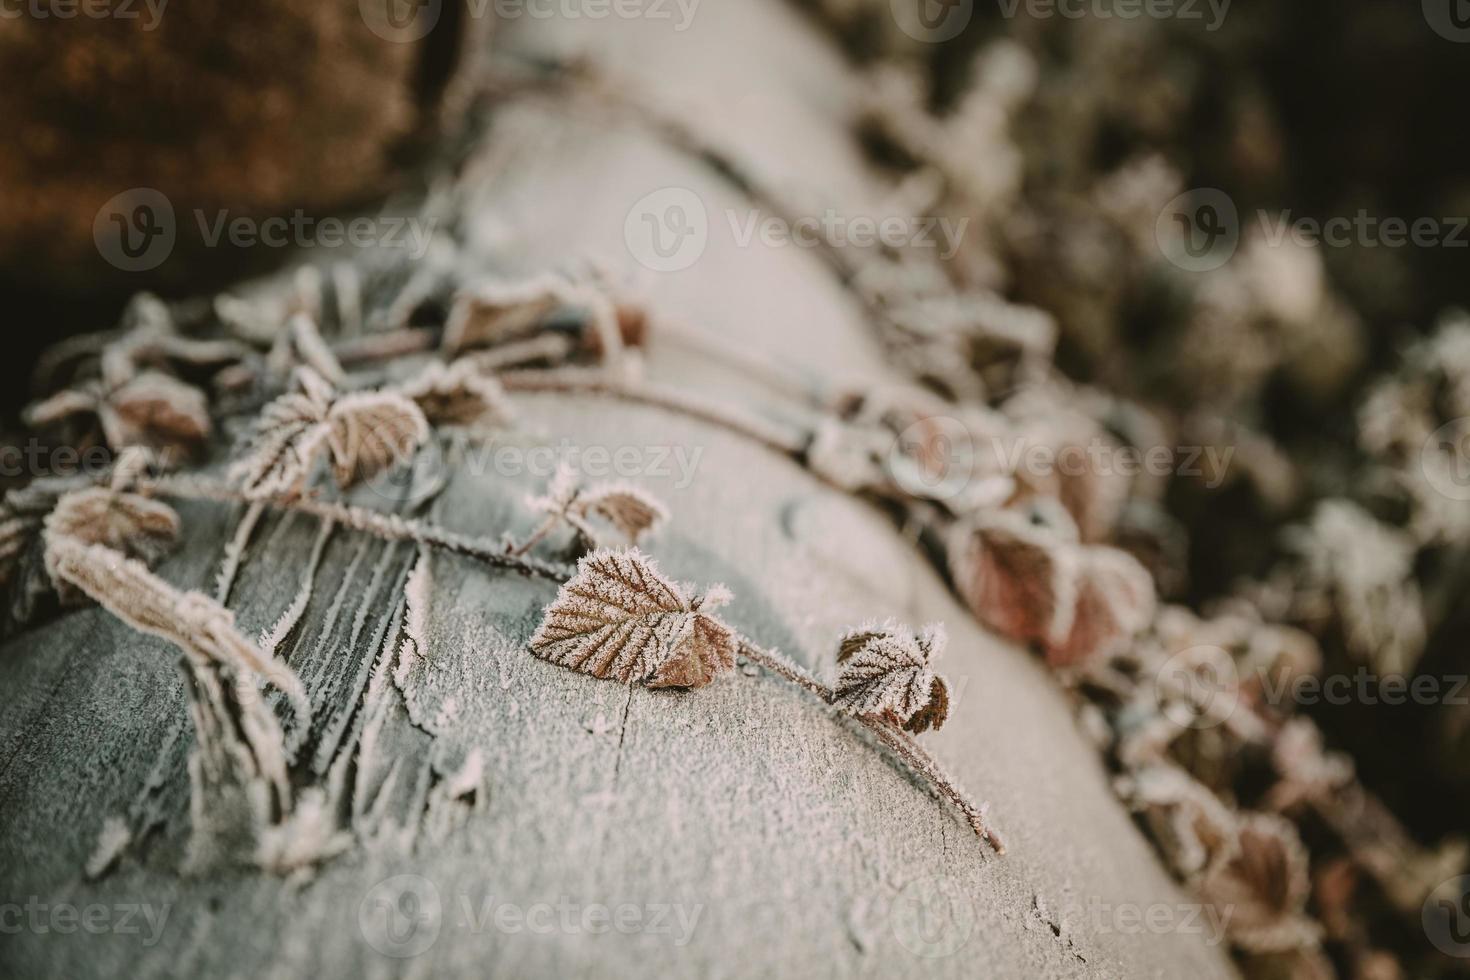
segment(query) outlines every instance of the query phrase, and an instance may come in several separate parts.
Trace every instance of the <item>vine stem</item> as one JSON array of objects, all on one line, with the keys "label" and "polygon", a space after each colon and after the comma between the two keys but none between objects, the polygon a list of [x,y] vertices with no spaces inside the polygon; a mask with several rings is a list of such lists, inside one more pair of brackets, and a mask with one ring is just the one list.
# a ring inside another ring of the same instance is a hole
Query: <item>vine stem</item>
[{"label": "vine stem", "polygon": [[535,393],[596,394],[676,412],[720,427],[758,442],[767,447],[799,461],[804,451],[804,441],[755,419],[742,417],[729,410],[706,404],[684,394],[646,384],[632,385],[603,377],[552,371],[512,371],[500,374],[499,379],[506,391]]},{"label": "vine stem", "polygon": [[[511,553],[489,542],[450,532],[433,524],[361,507],[297,496],[250,498],[238,490],[220,482],[192,477],[168,476],[137,481],[141,492],[182,499],[262,505],[297,512],[391,541],[409,541],[435,547],[497,567],[512,568],[553,582],[566,583],[574,576],[571,568]],[[985,823],[983,809],[972,802],[962,789],[915,739],[878,717],[852,716],[962,813],[974,831],[999,854],[1006,852],[1002,841]],[[742,636],[738,638],[738,655],[805,690],[829,707],[835,705],[836,693],[777,650],[764,648]]]},{"label": "vine stem", "polygon": [[563,514],[551,514],[544,519],[520,545],[509,548],[506,553],[517,557],[525,555],[533,547],[547,536],[557,525],[561,521]]},{"label": "vine stem", "polygon": [[[936,759],[911,736],[880,718],[854,715],[853,719],[871,732],[906,764],[930,783],[939,796],[950,801],[964,816],[975,833],[989,844],[997,855],[1003,855],[1006,849],[1002,839],[986,824],[984,808],[973,803],[960,785],[945,772]],[[829,706],[835,705],[836,693],[798,665],[777,651],[760,647],[743,636],[738,638],[738,654],[746,659],[806,690]]]},{"label": "vine stem", "polygon": [[163,477],[139,481],[138,488],[143,492],[184,499],[224,502],[262,503],[277,510],[292,511],[325,520],[390,541],[411,541],[429,545],[497,567],[512,568],[543,579],[565,584],[572,576],[572,570],[565,566],[505,552],[502,546],[446,530],[433,524],[361,507],[303,497],[278,496],[254,499],[223,483],[188,477]]}]

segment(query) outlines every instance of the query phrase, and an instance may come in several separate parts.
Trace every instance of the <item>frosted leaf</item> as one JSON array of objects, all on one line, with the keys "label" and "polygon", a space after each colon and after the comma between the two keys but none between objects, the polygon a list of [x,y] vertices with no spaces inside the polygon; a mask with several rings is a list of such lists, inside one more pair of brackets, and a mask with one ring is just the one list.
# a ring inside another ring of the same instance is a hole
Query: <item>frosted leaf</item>
[{"label": "frosted leaf", "polygon": [[[180,521],[173,509],[162,503],[136,494],[116,492],[99,487],[74,491],[63,496],[45,520],[46,535],[61,535],[88,545],[102,545],[150,565],[163,556],[176,542],[180,529]],[[47,556],[47,570],[64,598],[67,590],[57,568],[52,566],[49,550]]]},{"label": "frosted leaf", "polygon": [[642,535],[654,533],[668,518],[668,513],[663,504],[646,492],[629,484],[597,484],[578,494],[573,507],[584,515],[594,515],[607,521],[632,543],[637,544]]},{"label": "frosted leaf", "polygon": [[1023,514],[1013,511],[981,512],[957,527],[949,543],[949,565],[957,590],[981,623],[1012,639],[1053,644],[1063,644],[1072,630],[1077,604],[1079,564],[1075,546],[1048,529],[1034,524]]},{"label": "frosted leaf", "polygon": [[447,366],[436,362],[398,388],[398,392],[416,403],[432,426],[497,427],[506,425],[513,419],[514,414],[500,384],[491,376],[480,371],[472,361],[463,359]]},{"label": "frosted leaf", "polygon": [[611,525],[631,544],[636,545],[643,535],[655,532],[668,518],[667,510],[662,503],[645,491],[626,483],[605,483],[586,488],[581,487],[575,470],[563,461],[548,483],[546,494],[527,498],[527,505],[534,511],[548,515],[548,520],[531,540],[538,540],[561,520],[574,529],[586,550],[610,546],[591,519],[596,518]]},{"label": "frosted leaf", "polygon": [[1304,913],[1311,885],[1308,873],[1308,855],[1293,824],[1273,814],[1250,814],[1239,825],[1236,853],[1231,861],[1204,880],[1200,886],[1201,899],[1218,907],[1235,910],[1226,927],[1233,942],[1247,951],[1261,953],[1284,951],[1317,945],[1320,930]]},{"label": "frosted leaf", "polygon": [[564,294],[568,284],[559,277],[548,274],[517,283],[486,283],[456,296],[446,326],[442,347],[446,354],[455,355],[474,348],[489,346],[530,333],[565,303]]},{"label": "frosted leaf", "polygon": [[1118,780],[1118,790],[1133,811],[1141,814],[1148,825],[1154,840],[1174,871],[1186,880],[1196,880],[1214,873],[1236,855],[1236,816],[1203,785],[1178,768],[1170,765],[1151,765]]},{"label": "frosted leaf", "polygon": [[94,416],[106,443],[113,449],[141,446],[163,450],[191,452],[205,441],[212,429],[206,396],[199,389],[159,372],[144,372],[115,387],[93,382],[60,392],[28,407],[24,417],[27,424],[34,427],[55,425],[77,416]]},{"label": "frosted leaf", "polygon": [[230,466],[229,475],[248,497],[256,499],[301,491],[321,453],[329,450],[337,483],[344,487],[407,459],[429,437],[428,423],[420,409],[410,399],[392,391],[358,392],[336,396],[329,384],[311,369],[299,369],[295,375],[301,390],[285,394],[266,406],[253,427],[243,455]]},{"label": "frosted leaf", "polygon": [[352,393],[342,396],[333,403],[327,415],[328,439],[336,480],[342,488],[406,461],[429,436],[429,427],[423,413],[413,401],[393,391]]},{"label": "frosted leaf", "polygon": [[206,396],[199,389],[159,372],[144,372],[113,391],[106,400],[101,418],[109,444],[116,449],[137,445],[159,448],[193,448],[206,440],[212,429]]},{"label": "frosted leaf", "polygon": [[194,811],[198,820],[203,802],[196,763],[211,770],[205,774],[213,785],[231,777],[244,786],[259,781],[269,787],[281,809],[289,809],[290,787],[282,733],[273,713],[256,689],[257,681],[267,681],[286,694],[301,727],[309,726],[312,706],[299,679],[289,667],[264,655],[237,630],[232,612],[200,593],[179,591],[149,571],[143,564],[103,545],[89,544],[53,529],[46,534],[47,564],[60,580],[75,586],[134,629],[168,640],[182,650],[195,682],[188,688],[198,741],[190,768],[196,795]]},{"label": "frosted leaf", "polygon": [[662,576],[648,557],[636,549],[617,551],[606,549],[580,559],[577,574],[561,588],[529,643],[537,657],[592,676],[652,687],[700,687],[712,681],[718,674],[733,669],[736,641],[731,629],[709,612],[729,600],[729,593],[720,586],[690,600],[680,586]]},{"label": "frosted leaf", "polygon": [[865,626],[844,635],[840,642],[838,660],[840,666],[834,701],[842,710],[859,717],[880,718],[914,733],[941,728],[948,712],[948,690],[945,681],[934,673],[931,662],[944,649],[946,637],[941,624],[931,624],[916,635],[891,621],[886,624]]},{"label": "frosted leaf", "polygon": [[644,325],[641,312],[629,306],[621,311],[599,283],[575,282],[557,274],[543,274],[521,282],[483,284],[457,296],[446,324],[442,350],[450,356],[527,337],[564,309],[585,311],[580,333],[585,348],[605,360],[615,359],[625,346],[625,336],[641,342]]},{"label": "frosted leaf", "polygon": [[[267,404],[254,424],[243,455],[230,466],[228,474],[248,497],[257,498],[297,492],[303,487],[328,435],[326,420],[329,404],[319,391],[308,388],[308,391],[288,393]],[[316,381],[316,375],[306,375]]]},{"label": "frosted leaf", "polygon": [[1047,660],[1054,666],[1070,666],[1089,659],[1107,659],[1119,652],[1135,636],[1151,624],[1156,607],[1154,583],[1146,569],[1130,555],[1120,550],[1100,546],[1082,549],[1075,611],[1072,627],[1065,641],[1047,648]]}]

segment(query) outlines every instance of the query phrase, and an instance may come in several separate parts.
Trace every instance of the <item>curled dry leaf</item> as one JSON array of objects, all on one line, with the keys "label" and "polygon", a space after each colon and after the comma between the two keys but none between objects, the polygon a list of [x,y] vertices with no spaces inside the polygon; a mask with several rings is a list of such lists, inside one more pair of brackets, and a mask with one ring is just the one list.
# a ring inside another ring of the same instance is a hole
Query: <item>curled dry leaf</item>
[{"label": "curled dry leaf", "polygon": [[[61,536],[89,545],[101,545],[151,566],[170,550],[177,540],[180,529],[179,517],[168,505],[139,495],[95,487],[69,492],[61,497],[44,522],[46,536]],[[65,598],[70,591],[63,577],[51,561],[51,552],[48,548],[46,567],[59,593]]]},{"label": "curled dry leaf", "polygon": [[506,426],[513,418],[513,412],[498,381],[482,371],[470,360],[462,359],[449,365],[434,363],[396,390],[417,404],[431,426],[490,427]]},{"label": "curled dry leaf", "polygon": [[1064,642],[1047,647],[1047,660],[1054,666],[1071,666],[1088,659],[1111,657],[1152,622],[1157,604],[1153,580],[1145,568],[1129,554],[1113,548],[1098,546],[1081,549],[1075,611],[1071,628]]},{"label": "curled dry leaf", "polygon": [[949,543],[949,566],[958,592],[981,622],[1008,638],[1052,646],[1064,645],[1072,630],[1077,603],[1079,563],[1074,546],[1048,528],[1037,525],[1020,512],[1019,511],[980,512],[955,527]]},{"label": "curled dry leaf", "polygon": [[617,551],[606,549],[579,560],[577,574],[561,588],[530,641],[532,652],[542,659],[591,676],[651,687],[702,687],[734,666],[736,642],[732,629],[709,613],[730,600],[730,593],[719,585],[690,600],[681,587],[661,575],[648,557],[637,550]]},{"label": "curled dry leaf", "polygon": [[1257,953],[1283,952],[1317,945],[1320,930],[1304,913],[1309,892],[1308,855],[1292,823],[1274,814],[1250,814],[1238,825],[1236,853],[1231,860],[1200,883],[1201,898],[1221,909],[1234,907],[1227,928],[1232,940],[1243,949]]},{"label": "curled dry leaf", "polygon": [[841,638],[838,657],[839,671],[833,702],[854,716],[880,719],[917,734],[932,728],[939,729],[947,717],[949,696],[945,681],[934,673],[931,661],[941,653],[947,640],[942,625],[932,623],[917,634],[891,621],[883,624],[866,625],[846,634]]}]

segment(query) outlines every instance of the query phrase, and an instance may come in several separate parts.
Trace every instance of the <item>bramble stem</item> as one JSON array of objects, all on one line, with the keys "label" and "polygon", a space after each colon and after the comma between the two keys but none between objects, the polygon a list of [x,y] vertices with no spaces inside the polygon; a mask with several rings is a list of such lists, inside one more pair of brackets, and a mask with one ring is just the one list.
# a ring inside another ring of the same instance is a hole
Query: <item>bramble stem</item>
[{"label": "bramble stem", "polygon": [[[869,730],[915,772],[929,782],[939,796],[950,801],[964,816],[975,833],[988,843],[998,855],[1005,853],[1005,846],[997,834],[986,824],[984,810],[972,802],[963,789],[943,769],[938,762],[912,737],[880,719],[862,716],[851,716]],[[803,688],[830,706],[835,702],[835,692],[818,681],[804,669],[776,651],[760,647],[741,636],[738,643],[738,655]]]},{"label": "bramble stem", "polygon": [[[332,520],[348,528],[367,533],[388,541],[412,541],[429,545],[494,566],[515,569],[540,578],[563,583],[572,577],[572,570],[564,566],[522,556],[507,554],[502,546],[445,530],[433,524],[361,507],[303,497],[274,496],[259,499],[262,503],[275,509],[301,513],[323,520]],[[213,481],[176,477],[139,481],[138,487],[143,492],[178,498],[224,502],[256,502],[234,488]]]},{"label": "bramble stem", "polygon": [[554,371],[512,371],[500,374],[499,379],[506,391],[536,393],[596,394],[673,411],[715,425],[751,439],[794,459],[800,459],[805,442],[753,418],[744,418],[729,410],[702,403],[687,395],[645,384],[631,385],[606,378],[586,375],[576,376]]}]

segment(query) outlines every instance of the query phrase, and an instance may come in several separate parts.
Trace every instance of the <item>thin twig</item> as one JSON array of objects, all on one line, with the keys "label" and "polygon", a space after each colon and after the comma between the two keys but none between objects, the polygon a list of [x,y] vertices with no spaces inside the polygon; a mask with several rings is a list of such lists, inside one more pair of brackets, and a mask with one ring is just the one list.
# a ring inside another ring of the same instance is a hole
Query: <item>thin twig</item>
[{"label": "thin twig", "polygon": [[674,411],[720,427],[758,442],[799,461],[804,448],[803,441],[753,418],[743,417],[729,409],[706,404],[686,394],[646,384],[632,385],[602,377],[553,371],[515,371],[502,373],[499,377],[506,391],[541,393],[596,394]]},{"label": "thin twig", "polygon": [[832,704],[834,697],[834,692],[815,678],[803,668],[775,650],[768,650],[753,643],[745,637],[739,637],[738,655],[805,689],[827,704]]},{"label": "thin twig", "polygon": [[[426,544],[497,567],[512,568],[543,579],[563,583],[572,578],[573,570],[566,566],[508,554],[497,544],[451,532],[432,524],[362,507],[304,497],[275,496],[261,499],[263,503],[275,509],[298,512],[323,520],[335,521],[345,527],[391,541],[413,541]],[[185,499],[225,502],[250,502],[241,491],[222,483],[188,477],[164,477],[138,482],[140,492]]]}]

